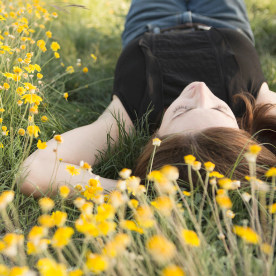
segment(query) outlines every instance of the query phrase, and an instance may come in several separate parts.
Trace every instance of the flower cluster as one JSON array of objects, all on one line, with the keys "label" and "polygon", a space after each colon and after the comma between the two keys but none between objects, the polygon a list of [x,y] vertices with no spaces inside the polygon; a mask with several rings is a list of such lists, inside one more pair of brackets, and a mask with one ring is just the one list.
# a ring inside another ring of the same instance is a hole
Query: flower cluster
[{"label": "flower cluster", "polygon": [[[46,196],[38,201],[42,212],[38,219],[38,224],[31,228],[25,241],[23,235],[14,232],[15,226],[7,215],[6,210],[13,200],[15,194],[11,191],[5,191],[0,195],[1,215],[6,221],[6,227],[12,231],[3,236],[0,242],[0,253],[12,261],[23,260],[17,271],[32,274],[36,268],[41,275],[49,275],[53,273],[59,275],[79,275],[100,274],[111,275],[120,269],[134,272],[148,270],[157,271],[162,275],[197,275],[199,267],[198,256],[209,250],[208,242],[202,230],[202,215],[204,202],[196,210],[192,199],[195,195],[194,188],[190,191],[184,190],[178,185],[179,172],[177,168],[168,164],[159,170],[151,171],[147,176],[148,185],[153,185],[156,194],[154,199],[147,198],[146,189],[139,178],[132,175],[132,170],[125,168],[119,172],[120,177],[116,189],[108,195],[104,195],[104,190],[98,177],[89,179],[87,185],[75,188],[75,192],[80,195],[72,200],[79,215],[74,221],[70,221],[68,213],[64,209],[64,200],[68,198],[71,191],[68,186],[60,186],[59,193],[62,204],[62,210],[54,210],[55,202]],[[251,227],[245,224],[232,224],[236,214],[231,210],[233,206],[229,193],[231,191],[240,194],[239,190],[241,185],[239,181],[230,179],[214,170],[215,165],[209,161],[203,164],[207,173],[205,181],[202,185],[210,183],[213,192],[209,193],[205,188],[202,200],[206,198],[216,224],[212,231],[217,232],[217,242],[221,242],[227,254],[232,254],[229,249],[238,251],[237,237],[241,237],[241,242],[253,246],[257,246],[261,253],[260,257],[272,256],[273,246],[264,234],[267,228],[262,229],[259,221],[251,216]],[[91,166],[87,163],[82,161],[78,170],[73,166],[69,166],[65,169],[73,176],[79,173],[91,173]],[[193,155],[187,155],[184,159],[190,171],[197,161]],[[247,206],[249,201],[246,197],[252,197],[252,201],[256,200],[255,194],[242,193],[241,198]],[[275,168],[270,168],[264,176],[272,177],[275,185]],[[2,265],[0,270],[10,274],[16,268]],[[28,266],[28,256],[33,256],[36,260],[35,268]],[[272,215],[276,212],[275,203],[266,206]],[[249,182],[255,183],[257,179],[252,176],[246,176]],[[58,144],[63,141],[61,135],[55,135]],[[76,243],[80,236],[82,241],[81,246]],[[54,249],[57,258],[52,255]],[[221,215],[224,223],[219,219]],[[197,169],[193,172],[198,173]],[[236,247],[232,248],[235,243]]]},{"label": "flower cluster", "polygon": [[[32,143],[33,138],[38,138],[41,134],[41,127],[48,127],[44,124],[49,121],[45,111],[45,96],[48,91],[49,83],[43,76],[48,73],[46,65],[51,61],[60,65],[57,59],[61,59],[60,51],[61,47],[59,43],[50,29],[52,23],[58,16],[57,12],[51,12],[47,10],[45,2],[37,0],[28,0],[26,1],[11,1],[8,5],[4,1],[0,1],[0,22],[1,26],[0,39],[0,55],[2,60],[0,73],[2,76],[0,86],[1,95],[0,100],[0,124],[2,137],[0,150],[9,147],[9,141],[8,137],[11,133],[10,128],[20,136],[26,139],[20,139],[22,143]],[[73,66],[68,66],[65,70],[61,67],[64,72],[63,76],[74,72]],[[46,148],[47,144],[40,139],[37,143],[37,147],[42,150]],[[14,117],[17,116],[21,119],[20,125],[16,124],[16,120],[10,122],[11,111]],[[88,68],[84,67],[83,73],[88,73]],[[97,58],[93,54],[93,60]],[[64,93],[60,93],[61,97]]]}]

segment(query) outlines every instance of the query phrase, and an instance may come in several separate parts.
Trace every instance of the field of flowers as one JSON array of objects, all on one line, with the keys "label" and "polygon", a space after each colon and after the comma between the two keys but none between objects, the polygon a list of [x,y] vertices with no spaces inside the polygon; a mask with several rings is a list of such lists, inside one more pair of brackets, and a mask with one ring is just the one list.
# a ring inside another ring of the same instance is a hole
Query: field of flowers
[{"label": "field of flowers", "polygon": [[[65,186],[60,187],[59,195],[54,198],[44,197],[38,200],[20,194],[18,177],[23,160],[36,149],[43,150],[47,145],[48,140],[55,137],[57,145],[62,142],[62,132],[94,121],[108,104],[112,87],[114,68],[121,49],[120,40],[124,20],[130,1],[84,0],[74,4],[70,1],[4,0],[0,3],[0,53],[1,57],[0,110],[1,137],[0,150],[0,275],[127,275],[275,275],[276,204],[275,198],[276,168],[267,168],[266,174],[260,179],[256,179],[256,157],[261,149],[258,145],[251,146],[245,156],[248,162],[248,175],[243,179],[231,180],[215,170],[215,164],[208,162],[202,164],[191,155],[183,156],[183,164],[187,169],[188,175],[198,175],[201,191],[195,189],[193,181],[189,182],[189,189],[183,190],[178,185],[178,172],[175,167],[165,166],[158,171],[151,171],[147,178],[147,184],[154,186],[155,198],[148,197],[146,187],[140,184],[140,179],[131,174],[131,169],[140,149],[150,137],[147,131],[137,131],[136,136],[129,137],[121,129],[121,137],[116,149],[117,155],[110,148],[104,153],[99,153],[97,166],[92,171],[104,177],[118,179],[117,189],[106,197],[99,180],[91,178],[84,188],[76,186],[76,199],[69,198],[69,189]],[[276,46],[275,42],[276,22],[276,2],[272,0],[246,0],[249,14],[264,72],[271,89],[276,91]],[[67,168],[68,174],[89,174],[91,166],[83,162],[79,171],[72,167]],[[153,153],[162,141],[154,138],[152,147]],[[202,179],[199,170],[202,166],[206,171],[206,177]]]}]

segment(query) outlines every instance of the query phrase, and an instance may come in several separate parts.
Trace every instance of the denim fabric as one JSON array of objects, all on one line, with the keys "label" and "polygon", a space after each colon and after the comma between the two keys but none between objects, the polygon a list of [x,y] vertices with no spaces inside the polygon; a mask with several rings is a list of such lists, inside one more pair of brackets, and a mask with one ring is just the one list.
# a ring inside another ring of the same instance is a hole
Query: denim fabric
[{"label": "denim fabric", "polygon": [[133,39],[147,31],[151,31],[157,33],[163,28],[167,28],[189,22],[200,23],[210,26],[220,28],[227,28],[234,29],[242,33],[254,44],[254,37],[249,23],[245,5],[243,0],[132,0],[131,6],[128,14],[126,18],[125,27],[122,37],[123,47],[124,47]]}]

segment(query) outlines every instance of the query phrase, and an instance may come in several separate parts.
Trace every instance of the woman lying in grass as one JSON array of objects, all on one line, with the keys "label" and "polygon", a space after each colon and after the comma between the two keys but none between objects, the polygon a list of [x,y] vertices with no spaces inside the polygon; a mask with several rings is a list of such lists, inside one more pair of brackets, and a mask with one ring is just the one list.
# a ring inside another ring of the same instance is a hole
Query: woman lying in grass
[{"label": "woman lying in grass", "polygon": [[[265,171],[264,165],[271,167],[276,165],[275,153],[276,129],[276,94],[269,89],[262,72],[258,56],[254,47],[254,39],[246,13],[245,5],[242,0],[193,0],[189,1],[177,0],[161,0],[157,1],[133,0],[126,22],[123,37],[123,50],[116,67],[112,101],[103,114],[93,123],[67,132],[61,135],[63,142],[53,139],[49,141],[45,150],[38,150],[24,161],[24,178],[21,188],[23,193],[38,196],[56,193],[57,187],[66,183],[72,187],[80,183],[84,186],[92,176],[88,173],[71,177],[66,170],[67,165],[72,165],[79,170],[81,160],[94,166],[97,152],[107,149],[107,134],[109,133],[115,145],[119,135],[118,117],[128,133],[139,125],[143,127],[142,117],[151,109],[148,119],[154,137],[158,137],[163,141],[154,156],[153,170],[167,164],[178,165],[180,172],[180,179],[187,180],[183,163],[183,155],[192,154],[202,162],[210,161],[216,164],[216,170],[231,178],[242,178],[249,172],[246,162],[240,158],[242,152],[247,150],[248,146],[256,143],[252,136],[264,145],[257,159],[258,166],[257,173],[260,177]],[[144,179],[152,151],[152,141],[149,141],[138,161],[134,174]],[[108,191],[115,188],[117,180],[100,178],[103,187]]]}]

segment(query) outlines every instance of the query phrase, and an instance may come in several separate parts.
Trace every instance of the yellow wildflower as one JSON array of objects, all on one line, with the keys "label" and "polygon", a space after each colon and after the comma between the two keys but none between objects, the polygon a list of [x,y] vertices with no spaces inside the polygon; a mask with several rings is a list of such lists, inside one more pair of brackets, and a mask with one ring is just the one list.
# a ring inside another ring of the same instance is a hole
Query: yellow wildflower
[{"label": "yellow wildflower", "polygon": [[59,59],[60,58],[60,54],[58,52],[54,52],[54,55],[56,59]]},{"label": "yellow wildflower", "polygon": [[39,106],[35,105],[29,108],[29,112],[32,114],[38,114],[38,107]]},{"label": "yellow wildflower", "polygon": [[183,270],[178,266],[172,264],[166,267],[162,270],[161,276],[185,276],[185,274]]},{"label": "yellow wildflower", "polygon": [[135,209],[137,208],[139,204],[138,200],[134,199],[130,199],[128,202],[129,207]]},{"label": "yellow wildflower", "polygon": [[184,156],[184,159],[185,163],[192,166],[196,160],[196,158],[192,155],[188,155]]},{"label": "yellow wildflower", "polygon": [[117,208],[123,205],[127,200],[120,191],[116,190],[115,190],[110,193],[110,202],[114,208]]},{"label": "yellow wildflower", "polygon": [[46,34],[47,37],[50,38],[52,37],[52,32],[51,31],[47,31]]},{"label": "yellow wildflower", "polygon": [[24,242],[24,236],[13,233],[8,233],[3,237],[1,242],[0,244],[1,252],[10,257],[14,257],[17,255],[18,251],[18,246],[23,246]]},{"label": "yellow wildflower", "polygon": [[77,175],[81,174],[80,173],[80,169],[76,169],[75,166],[71,165],[67,165],[66,168],[66,169],[72,176]]},{"label": "yellow wildflower", "polygon": [[9,79],[13,78],[13,74],[11,73],[3,73],[4,76]]},{"label": "yellow wildflower", "polygon": [[4,108],[0,108],[0,113],[2,113],[6,110]]},{"label": "yellow wildflower", "polygon": [[273,167],[269,169],[265,174],[266,177],[276,177],[276,167]]},{"label": "yellow wildflower", "polygon": [[3,136],[7,136],[9,132],[9,129],[8,131],[6,126],[2,126],[2,134]]},{"label": "yellow wildflower", "polygon": [[47,48],[45,47],[46,43],[44,40],[43,40],[38,40],[37,42],[37,46],[43,51]]},{"label": "yellow wildflower", "polygon": [[162,263],[170,261],[175,255],[176,253],[176,249],[174,244],[162,235],[155,235],[148,240],[146,244],[146,248],[147,248],[149,252],[156,261]]},{"label": "yellow wildflower", "polygon": [[186,244],[193,247],[199,247],[200,245],[200,241],[196,233],[197,232],[191,231],[193,230],[183,229],[181,232],[182,238],[185,244]]},{"label": "yellow wildflower", "polygon": [[70,74],[74,73],[74,69],[73,66],[69,66],[66,68],[66,72],[68,72]]},{"label": "yellow wildflower", "polygon": [[207,162],[205,162],[204,165],[207,172],[212,172],[214,170],[215,166],[216,165],[209,161]]},{"label": "yellow wildflower", "polygon": [[53,259],[43,258],[44,259],[39,259],[39,261],[37,263],[37,267],[41,276],[56,275],[62,276],[66,276],[67,274],[66,266],[65,265],[60,263],[56,263]]},{"label": "yellow wildflower", "polygon": [[108,268],[108,263],[106,259],[102,256],[98,254],[94,254],[91,253],[87,254],[86,266],[92,273],[99,274],[107,270]]},{"label": "yellow wildflower", "polygon": [[154,226],[155,222],[152,209],[149,206],[145,205],[141,205],[136,209],[136,213],[135,216],[136,220],[141,227],[146,228],[150,228]]},{"label": "yellow wildflower", "polygon": [[91,171],[91,167],[87,162],[81,161],[80,164],[80,168],[84,170]]},{"label": "yellow wildflower", "polygon": [[63,139],[61,135],[56,135],[55,134],[54,139],[58,144],[63,143]]},{"label": "yellow wildflower", "polygon": [[1,193],[0,198],[0,210],[2,210],[7,207],[7,205],[13,201],[14,197],[14,191],[5,191]]},{"label": "yellow wildflower", "polygon": [[276,203],[273,204],[269,206],[268,207],[269,212],[270,214],[274,214],[276,211]]},{"label": "yellow wildflower", "polygon": [[92,59],[95,61],[97,60],[97,57],[93,54],[91,54]]},{"label": "yellow wildflower", "polygon": [[186,196],[191,196],[191,193],[187,191],[183,191],[182,193]]},{"label": "yellow wildflower", "polygon": [[37,73],[37,77],[38,79],[42,79],[43,77],[44,76],[40,73]]},{"label": "yellow wildflower", "polygon": [[254,145],[249,146],[249,152],[252,154],[258,155],[258,154],[261,150],[262,149],[261,146],[260,146],[256,144]]},{"label": "yellow wildflower", "polygon": [[85,186],[86,189],[85,190],[83,193],[83,196],[88,200],[95,200],[96,196],[97,196],[103,192],[103,188],[99,186]]},{"label": "yellow wildflower", "polygon": [[14,66],[13,69],[13,71],[14,73],[19,75],[22,74],[22,69],[19,67],[18,66]]},{"label": "yellow wildflower", "polygon": [[103,251],[104,255],[110,257],[108,258],[113,258],[121,254],[125,251],[127,246],[129,245],[131,241],[129,236],[128,235],[123,233],[119,233],[112,240],[107,243],[103,249]]},{"label": "yellow wildflower", "polygon": [[[80,197],[79,197],[75,199],[74,202],[75,206],[80,209],[86,202],[85,199],[84,199]],[[89,202],[91,204],[92,204],[91,208],[91,212],[92,212],[93,206],[93,204]]]},{"label": "yellow wildflower", "polygon": [[31,58],[33,55],[33,53],[27,53],[26,56],[27,58]]},{"label": "yellow wildflower", "polygon": [[69,227],[60,227],[62,228],[58,228],[53,236],[52,241],[52,243],[53,247],[58,248],[62,248],[68,244],[74,232],[73,228]]},{"label": "yellow wildflower", "polygon": [[132,231],[139,232],[137,233],[143,234],[144,232],[142,228],[138,227],[134,221],[130,220],[123,220],[122,222],[121,220],[120,226],[125,229]]},{"label": "yellow wildflower", "polygon": [[211,177],[213,178],[210,178],[209,183],[213,186],[215,186],[217,183],[217,181],[215,177]]},{"label": "yellow wildflower", "polygon": [[232,203],[229,197],[225,194],[219,194],[216,196],[216,200],[219,206],[223,209],[230,209],[232,207]]},{"label": "yellow wildflower", "polygon": [[49,121],[48,120],[47,116],[42,116],[41,119],[42,123],[43,122]]},{"label": "yellow wildflower", "polygon": [[244,226],[240,226],[236,225],[233,228],[233,232],[237,235],[241,237],[246,243],[258,244],[260,241],[261,240],[258,234],[249,227]]},{"label": "yellow wildflower", "polygon": [[35,94],[26,94],[22,96],[21,99],[26,101],[24,101],[25,105],[27,103],[33,104],[34,103],[37,105],[39,105],[42,100],[43,99],[39,96]]},{"label": "yellow wildflower", "polygon": [[76,184],[74,187],[75,190],[79,192],[82,192],[83,188],[81,184]]},{"label": "yellow wildflower", "polygon": [[218,195],[227,195],[226,190],[222,189],[218,189],[217,192]]},{"label": "yellow wildflower", "polygon": [[[6,276],[10,276],[10,271],[8,267],[2,264],[0,264],[0,275]],[[0,14],[0,20],[2,20],[1,17],[2,17]]]},{"label": "yellow wildflower", "polygon": [[116,223],[112,221],[101,221],[101,222],[97,224],[98,232],[99,230],[99,235],[101,235],[105,236],[109,235],[113,232],[115,231],[116,227]]},{"label": "yellow wildflower", "polygon": [[69,272],[69,276],[82,276],[83,275],[83,271],[81,269],[77,269]]},{"label": "yellow wildflower", "polygon": [[[23,62],[23,63],[28,64],[32,63],[31,62],[31,58],[28,58],[28,57],[24,59]],[[29,75],[25,75],[25,78],[29,77],[27,76]]]},{"label": "yellow wildflower", "polygon": [[153,146],[160,146],[161,144],[161,140],[158,138],[154,138],[152,141]]},{"label": "yellow wildflower", "polygon": [[57,12],[53,12],[51,15],[53,16],[51,17],[57,18],[58,16]]},{"label": "yellow wildflower", "polygon": [[38,149],[42,149],[42,150],[46,148],[47,146],[46,142],[42,142],[39,138],[37,145]]},{"label": "yellow wildflower", "polygon": [[165,178],[164,174],[159,171],[155,170],[153,171],[147,175],[147,177],[150,181],[154,181],[155,182],[160,183],[168,181],[166,177]]},{"label": "yellow wildflower", "polygon": [[17,75],[14,75],[13,78],[14,81],[19,82],[21,80],[21,76]]},{"label": "yellow wildflower", "polygon": [[27,242],[27,254],[30,255],[40,254],[41,253],[47,249],[49,244],[50,244],[50,240],[48,239],[41,239],[37,242],[30,242],[32,241]]},{"label": "yellow wildflower", "polygon": [[52,42],[51,45],[51,49],[56,52],[57,51],[60,49],[60,45],[56,42]]},{"label": "yellow wildflower", "polygon": [[22,87],[18,87],[16,91],[20,96],[24,94],[26,90],[26,89]]},{"label": "yellow wildflower", "polygon": [[235,217],[235,213],[233,211],[229,210],[226,211],[226,216],[229,218],[233,219]]},{"label": "yellow wildflower", "polygon": [[166,165],[162,167],[160,171],[168,180],[172,181],[176,181],[179,177],[179,172],[177,167],[169,165]]},{"label": "yellow wildflower", "polygon": [[[129,193],[133,193],[134,195],[139,193],[140,185],[141,187],[140,183],[141,179],[139,177],[131,176],[128,178],[127,178],[125,182],[126,186],[127,189]],[[123,188],[122,186],[121,188]]]},{"label": "yellow wildflower", "polygon": [[273,249],[270,244],[266,243],[261,244],[261,247],[260,247],[262,251],[263,252],[268,255],[271,255],[273,253]]},{"label": "yellow wildflower", "polygon": [[41,226],[48,228],[51,228],[55,226],[55,223],[52,217],[50,216],[52,215],[44,214],[40,216],[39,215],[38,222]]},{"label": "yellow wildflower", "polygon": [[38,201],[39,205],[43,212],[47,212],[53,209],[54,205],[54,201],[48,197],[43,197],[45,198],[42,198]]},{"label": "yellow wildflower", "polygon": [[27,266],[21,267],[15,266],[11,268],[9,276],[23,276],[32,274]]},{"label": "yellow wildflower", "polygon": [[53,212],[51,216],[52,216],[52,218],[54,221],[56,226],[61,227],[65,224],[67,217],[67,213],[59,211],[55,211],[57,212]]},{"label": "yellow wildflower", "polygon": [[251,163],[255,163],[257,158],[257,156],[261,150],[262,149],[261,146],[257,145],[252,145],[248,147],[250,148],[249,149],[244,155],[247,161]]},{"label": "yellow wildflower", "polygon": [[11,86],[7,83],[4,83],[3,86],[5,90],[8,90],[10,87]]},{"label": "yellow wildflower", "polygon": [[201,162],[197,161],[194,161],[193,166],[192,164],[192,169],[196,171],[199,171],[201,168]]},{"label": "yellow wildflower", "polygon": [[88,68],[86,67],[83,68],[83,73],[86,73],[84,74],[88,73]]},{"label": "yellow wildflower", "polygon": [[228,190],[232,189],[232,180],[228,178],[223,178],[218,180],[218,185],[219,183],[220,187],[226,190]]},{"label": "yellow wildflower", "polygon": [[37,242],[43,237],[47,234],[47,229],[43,227],[39,226],[34,226],[31,230],[28,235],[28,238],[30,241]]},{"label": "yellow wildflower", "polygon": [[79,208],[82,214],[87,215],[91,215],[93,211],[93,206],[94,206],[92,202],[86,202],[86,200],[82,198],[77,199],[79,200],[74,201],[75,205]]},{"label": "yellow wildflower", "polygon": [[39,135],[40,130],[38,126],[34,125],[32,126],[28,126],[27,129],[28,133],[31,137],[33,134],[36,139]]},{"label": "yellow wildflower", "polygon": [[152,204],[162,215],[166,216],[170,216],[173,208],[173,204],[170,198],[166,196],[160,196],[162,197],[157,197],[157,199],[156,200],[151,202],[151,206]]},{"label": "yellow wildflower", "polygon": [[119,176],[124,179],[125,179],[129,178],[132,172],[130,169],[125,168],[123,169],[119,172]]},{"label": "yellow wildflower", "polygon": [[67,92],[66,93],[65,92],[63,96],[67,101],[68,96],[69,96]]},{"label": "yellow wildflower", "polygon": [[62,198],[67,198],[70,192],[70,189],[66,186],[61,186],[59,189],[60,194]]},{"label": "yellow wildflower", "polygon": [[109,219],[113,219],[115,215],[115,208],[110,204],[104,203],[98,206],[97,207],[97,212],[96,219],[99,221],[103,221]]}]

